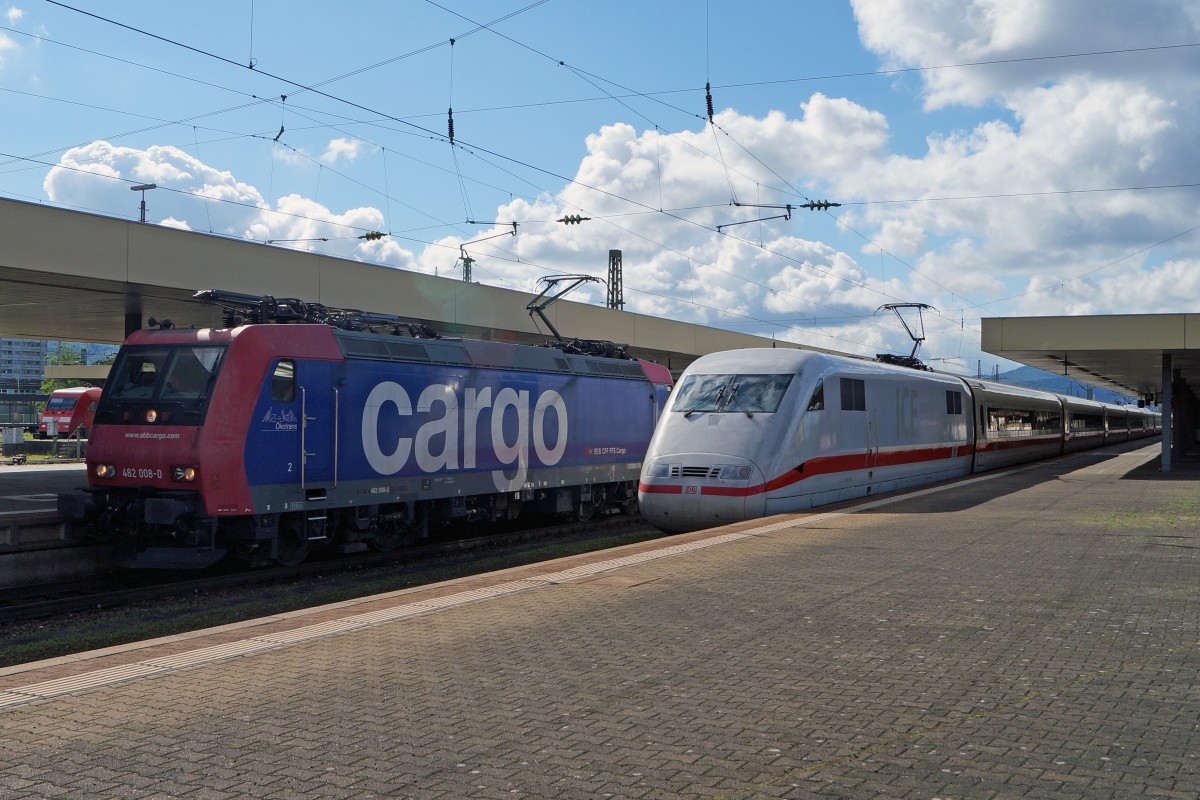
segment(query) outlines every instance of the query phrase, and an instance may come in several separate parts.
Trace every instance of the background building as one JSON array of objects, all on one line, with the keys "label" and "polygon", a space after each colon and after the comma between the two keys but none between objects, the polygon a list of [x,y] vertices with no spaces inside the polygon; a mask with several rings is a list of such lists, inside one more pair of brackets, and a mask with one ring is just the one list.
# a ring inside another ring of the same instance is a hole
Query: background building
[{"label": "background building", "polygon": [[46,367],[52,360],[65,359],[67,363],[94,364],[112,360],[118,346],[15,338],[0,338],[0,423],[18,423],[29,425],[36,422],[37,404],[46,399],[46,393],[42,391]]}]

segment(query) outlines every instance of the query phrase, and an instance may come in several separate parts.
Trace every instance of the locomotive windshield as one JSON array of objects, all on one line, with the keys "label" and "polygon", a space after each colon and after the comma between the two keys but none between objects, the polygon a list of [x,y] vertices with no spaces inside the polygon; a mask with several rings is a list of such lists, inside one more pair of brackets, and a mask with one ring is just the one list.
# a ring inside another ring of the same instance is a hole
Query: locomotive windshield
[{"label": "locomotive windshield", "polygon": [[735,374],[731,375],[689,375],[682,380],[676,390],[672,411],[688,414],[699,412],[734,413],[776,412],[792,379],[793,374],[773,374],[757,375]]},{"label": "locomotive windshield", "polygon": [[45,407],[45,412],[64,412],[73,410],[79,398],[78,396],[60,396],[52,396]]},{"label": "locomotive windshield", "polygon": [[225,351],[225,345],[185,345],[175,345],[126,347],[121,350],[112,368],[96,417],[97,423],[115,423],[125,418],[124,412],[135,406],[140,408],[149,401],[166,409],[175,409],[181,412],[172,416],[172,424],[200,425]]}]

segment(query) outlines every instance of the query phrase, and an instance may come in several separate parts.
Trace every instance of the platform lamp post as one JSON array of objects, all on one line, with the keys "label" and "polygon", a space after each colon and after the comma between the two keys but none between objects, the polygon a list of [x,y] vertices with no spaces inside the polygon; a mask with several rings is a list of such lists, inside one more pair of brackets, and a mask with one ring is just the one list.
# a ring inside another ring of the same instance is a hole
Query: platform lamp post
[{"label": "platform lamp post", "polygon": [[140,207],[140,223],[146,223],[146,212],[145,191],[158,188],[156,184],[151,183],[149,184],[140,184],[129,187],[131,191],[138,191],[142,192]]}]

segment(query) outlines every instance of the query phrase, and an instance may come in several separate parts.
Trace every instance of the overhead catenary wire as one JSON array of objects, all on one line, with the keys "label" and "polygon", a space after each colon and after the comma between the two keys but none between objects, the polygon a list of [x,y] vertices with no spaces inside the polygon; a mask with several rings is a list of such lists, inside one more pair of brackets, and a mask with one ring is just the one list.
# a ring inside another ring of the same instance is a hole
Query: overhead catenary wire
[{"label": "overhead catenary wire", "polygon": [[[204,206],[209,233],[213,230],[210,206],[207,197],[204,202]],[[203,160],[200,154],[200,147],[196,130],[196,126],[192,126],[193,132],[193,137],[196,153],[197,160],[202,161]]]},{"label": "overhead catenary wire", "polygon": [[[816,334],[824,336],[829,336],[825,333],[818,331],[814,331]],[[821,268],[822,267],[817,267],[814,265],[808,265],[814,267],[814,269],[820,270]],[[300,217],[300,215],[286,215],[289,216],[293,216],[303,218],[305,217]],[[858,315],[861,318],[866,316],[864,315]],[[742,276],[735,276],[733,277],[738,277],[744,279]],[[46,164],[46,166],[52,166],[52,164]],[[846,278],[842,278],[838,275],[839,279],[844,279]],[[685,302],[687,301],[680,300],[680,302]],[[782,294],[780,293],[774,293],[777,294]],[[283,213],[281,212],[276,212],[279,213]],[[428,243],[426,242],[421,242],[424,243]],[[817,304],[820,305],[820,303]],[[883,295],[886,296],[888,295]]]},{"label": "overhead catenary wire", "polygon": [[[865,346],[861,342],[843,337],[810,327],[801,328],[785,321],[768,320],[705,304],[690,298],[680,298],[660,292],[631,288],[633,292],[709,310],[724,316],[737,318],[781,328],[786,330],[791,329],[811,335],[815,335],[859,347]],[[438,247],[450,247],[445,244],[404,236],[396,232],[391,232],[386,235],[429,246]],[[303,220],[312,219],[301,215],[279,211],[271,212]],[[227,199],[219,199],[215,201],[254,208],[249,204]],[[350,237],[316,237],[307,241],[327,241],[331,238],[365,238],[365,236],[352,236]],[[161,189],[182,194],[193,194],[182,190],[159,187]],[[349,228],[353,226],[328,220],[327,222]],[[134,183],[131,180],[105,176],[126,183]],[[867,315],[848,315],[852,318],[865,319]],[[826,307],[844,314],[843,310],[831,308],[818,303],[814,305]],[[822,322],[817,318],[805,318],[811,322]],[[529,267],[536,267],[540,266],[526,262]],[[360,228],[366,234],[371,232]],[[9,154],[0,153],[1,157]],[[281,243],[285,240],[274,240]]]},{"label": "overhead catenary wire", "polygon": [[[1200,44],[1187,43],[1178,45],[1101,51],[1095,51],[1086,53],[1032,57],[973,62],[966,62],[962,64],[883,70],[861,73],[850,73],[789,80],[817,80],[850,75],[860,75],[865,76],[894,74],[898,72],[923,71],[929,69],[944,69],[968,66],[991,65],[1002,63],[1017,63],[1029,61],[1129,53],[1200,46]],[[46,0],[52,4],[93,17],[102,21],[122,27],[201,54],[237,65],[228,59],[201,49],[127,25],[71,6],[58,0]],[[545,58],[552,59],[552,57],[501,33],[490,27],[496,23],[478,23],[431,0],[427,2],[475,25],[470,33],[486,30],[500,36],[513,43],[530,50]],[[317,91],[316,89],[278,76],[270,76],[306,91]],[[364,110],[371,110],[362,106],[322,92],[317,92],[327,98],[346,103]],[[769,85],[779,81],[764,81],[728,85],[733,87]],[[541,2],[532,4],[503,17],[499,20],[508,19],[548,0],[541,0]],[[629,96],[650,97],[653,93],[641,92],[633,92]],[[409,124],[406,120],[389,115],[381,115],[388,119]],[[316,86],[323,85],[340,79],[346,75],[320,82]],[[391,59],[363,69],[368,69],[397,60]],[[570,68],[579,75],[591,75],[576,68]],[[428,133],[431,132],[417,126],[412,126]],[[678,107],[670,106],[672,108],[683,113]],[[673,93],[688,90],[672,90]],[[559,64],[565,66],[565,62],[558,61]],[[345,75],[357,74],[356,71]],[[607,95],[611,100],[612,94]]]},{"label": "overhead catenary wire", "polygon": [[[792,78],[742,82],[719,85],[715,88],[726,89],[754,88],[789,83],[825,81],[846,78],[886,77],[898,74],[1002,64],[1017,64],[1034,61],[1107,56],[1200,47],[1200,43],[1177,44],[1047,55],[984,61],[844,73],[830,73]],[[688,116],[699,116],[657,99],[659,95],[686,94],[696,91],[694,87],[639,92],[627,88],[624,97],[606,93],[602,96],[485,107],[465,110],[459,113],[476,113],[603,101],[621,98],[641,98],[653,100]],[[50,39],[41,34],[36,35],[0,25],[0,30],[69,48],[191,81],[206,83],[194,78],[136,62]],[[444,45],[445,41],[435,43],[313,84],[314,88],[322,86],[423,53]],[[518,15],[550,1],[540,0],[486,24],[474,23],[475,29],[459,34],[454,38],[460,39],[483,30],[489,30],[490,26]],[[83,14],[89,13],[55,0],[46,1]],[[88,14],[98,19],[120,25],[99,15]],[[435,114],[411,115],[408,119],[414,119]],[[434,2],[437,7],[455,13]],[[204,51],[188,47],[197,52],[204,53]],[[129,29],[144,33],[134,27]]]},{"label": "overhead catenary wire", "polygon": [[[662,203],[661,205],[661,200],[659,205],[661,208]],[[461,174],[461,169],[460,171],[460,176]],[[60,4],[55,4],[58,5],[62,5]],[[988,63],[991,64],[991,62]],[[468,216],[470,216],[469,214]]]},{"label": "overhead catenary wire", "polygon": [[[805,266],[820,272],[825,272],[838,279],[869,290],[878,293],[882,296],[893,300],[898,299],[860,283],[848,279],[842,276],[836,275],[815,265],[796,262],[800,266]],[[225,198],[204,198],[213,200],[217,202],[244,206],[248,208],[255,208],[251,204],[243,203]],[[312,219],[301,215],[276,210],[272,210],[271,213],[300,219]],[[782,293],[775,290],[762,284],[757,284],[762,288],[767,291],[785,298],[787,293]],[[47,162],[42,162],[44,166],[53,167],[58,167],[64,169],[75,169],[61,164],[51,164]],[[730,272],[729,274],[741,280],[746,280],[752,283],[756,282]],[[794,261],[789,255],[775,253],[782,258]],[[19,158],[10,154],[0,153],[0,157]],[[850,316],[862,319],[866,319],[868,315],[864,314]],[[174,189],[166,189],[169,191],[174,191],[183,194],[194,194]],[[818,335],[831,336],[830,334],[818,331],[812,331]],[[331,220],[327,223],[337,225],[343,225],[345,224]],[[816,303],[815,305],[829,308],[832,310],[839,310],[822,304]],[[412,240],[427,245],[432,243],[421,240]],[[132,183],[133,181],[126,179],[119,179],[126,183]],[[680,302],[686,303],[691,302],[686,300],[676,299]],[[644,211],[642,212],[631,212],[634,213],[653,213],[650,211]],[[771,252],[769,248],[761,247],[764,251]],[[717,268],[720,272],[728,272],[730,271]],[[978,307],[987,304],[979,304],[971,307]],[[86,170],[77,170],[75,171],[86,172]],[[87,172],[87,174],[94,175],[94,173]],[[112,176],[102,176],[106,178]],[[168,187],[159,187],[163,189]],[[613,215],[617,217],[622,215]],[[814,317],[813,321],[817,321]]]},{"label": "overhead catenary wire", "polygon": [[464,213],[467,219],[473,216],[465,183],[463,179],[462,171],[455,145],[455,131],[453,113],[454,69],[455,45],[455,39],[450,37],[449,42],[450,47],[449,62],[449,104],[447,112],[447,136],[457,178],[464,209]]},{"label": "overhead catenary wire", "polygon": [[[604,194],[616,197],[623,200],[639,205],[645,208],[650,208],[641,203],[617,196],[610,192],[590,186],[579,181],[564,176],[558,175],[550,171],[539,168],[519,160],[509,158],[493,152],[484,148],[475,148],[488,153],[522,165],[554,176],[561,180],[600,192]],[[497,35],[526,49],[536,53],[546,59],[554,60],[552,57],[538,50],[516,40],[504,34],[489,28],[489,30]],[[464,20],[474,23],[474,21],[437,3],[432,0],[427,0],[430,4],[447,11]],[[583,76],[590,76],[590,74],[572,67],[567,67],[574,73]],[[856,284],[871,291],[878,291],[857,282]],[[561,66],[567,66],[565,62],[561,60],[555,61]],[[896,298],[891,298],[884,293],[879,293],[890,299],[898,299]],[[846,280],[844,277],[835,275],[840,280]],[[749,280],[741,276],[735,276],[742,280]],[[592,83],[590,77],[586,77],[589,83]],[[730,180],[730,188],[732,193],[732,183]],[[701,226],[710,230],[714,230],[706,226]],[[682,220],[685,222],[692,222],[688,220]],[[834,273],[830,272],[829,274],[834,275]],[[751,281],[753,284],[758,282]],[[721,159],[723,164],[724,159]],[[763,284],[757,284],[761,286]],[[718,147],[719,150],[719,142]]]},{"label": "overhead catenary wire", "polygon": [[[716,133],[716,125],[714,121],[714,109],[711,91],[711,83],[706,81],[705,91],[706,107],[707,115],[710,126],[713,130],[714,140],[718,152],[719,160],[724,169],[733,204],[738,205],[736,192],[732,180],[729,175],[729,168],[726,160],[720,147],[720,143]],[[553,60],[552,57],[534,48],[532,48],[504,34],[495,31],[491,31],[505,39],[532,51],[545,58]],[[790,208],[787,213],[770,219],[778,218],[785,219],[790,219]],[[588,73],[569,67],[575,74],[584,75],[588,75]],[[426,0],[431,4],[448,11],[445,7],[440,5],[432,0]],[[465,20],[472,21],[468,18],[456,12],[450,11],[455,15]],[[717,226],[716,232],[721,234],[723,226]],[[566,66],[565,61],[559,60],[557,63],[561,66]],[[589,78],[588,83],[595,84]],[[657,123],[655,125],[657,131]],[[886,296],[887,294],[880,292]],[[825,207],[828,208],[828,203]],[[731,223],[734,224],[741,224],[739,223]],[[708,68],[706,63],[706,70]]]}]

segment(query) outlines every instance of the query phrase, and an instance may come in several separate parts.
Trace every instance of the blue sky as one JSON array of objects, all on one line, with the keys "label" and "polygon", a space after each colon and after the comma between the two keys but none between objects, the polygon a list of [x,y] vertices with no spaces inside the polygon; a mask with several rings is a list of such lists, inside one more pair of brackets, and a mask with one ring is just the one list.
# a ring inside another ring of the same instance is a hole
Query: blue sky
[{"label": "blue sky", "polygon": [[[895,317],[876,312],[882,303],[926,302],[924,358],[965,373],[997,362],[978,350],[980,316],[1195,311],[1200,292],[1196,135],[1200,72],[1200,1],[869,0],[777,3],[682,0],[647,2],[359,2],[337,6],[300,0],[213,0],[205,3],[0,1],[0,195],[136,220],[139,182],[160,185],[146,195],[149,222],[458,278],[462,251],[475,259],[473,278],[484,283],[533,291],[544,274],[584,272],[604,277],[610,248],[623,250],[626,309],[866,355],[909,351],[911,344]],[[801,203],[822,198],[843,204],[827,211],[800,210]],[[381,298],[381,311],[402,310],[403,298]],[[591,218],[578,226],[555,222],[570,213]],[[706,114],[705,83],[712,83],[713,121]],[[572,297],[603,303],[603,288]],[[447,109],[453,107],[455,143],[448,142]],[[376,242],[357,238],[374,229],[389,234]]]}]

